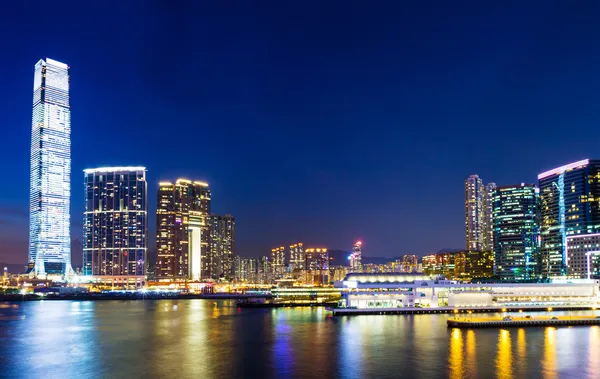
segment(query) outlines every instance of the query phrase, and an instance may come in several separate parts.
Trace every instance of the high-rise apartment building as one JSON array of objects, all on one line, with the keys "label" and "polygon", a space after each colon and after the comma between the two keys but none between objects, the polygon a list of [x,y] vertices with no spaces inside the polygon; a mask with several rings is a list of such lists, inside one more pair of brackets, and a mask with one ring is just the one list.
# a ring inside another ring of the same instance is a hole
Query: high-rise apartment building
[{"label": "high-rise apartment building", "polygon": [[212,272],[215,279],[230,281],[234,279],[235,236],[235,218],[230,215],[216,215],[214,214],[209,217],[210,223],[210,237],[212,264]]},{"label": "high-rise apartment building", "polygon": [[146,171],[145,167],[106,167],[84,170],[85,198],[83,252],[83,274],[99,277],[129,277],[138,283],[142,281],[146,274],[147,250],[147,192]]},{"label": "high-rise apartment building", "polygon": [[158,191],[156,220],[157,226],[156,234],[157,254],[156,275],[159,280],[209,280],[212,276],[212,261],[210,251],[210,234],[208,217],[210,213],[211,194],[207,183],[182,179],[178,179],[174,184],[169,182],[160,182]]},{"label": "high-rise apartment building", "polygon": [[305,258],[304,247],[302,243],[296,243],[289,246],[289,255],[290,269],[293,279],[303,279],[305,272]]},{"label": "high-rise apartment building", "polygon": [[363,248],[362,241],[358,241],[353,245],[352,252],[352,253],[349,258],[350,271],[353,272],[361,272],[363,268],[362,265],[362,252]]},{"label": "high-rise apartment building", "polygon": [[539,233],[538,218],[538,188],[532,184],[521,184],[498,187],[495,193],[493,205],[494,213],[495,245],[494,249],[495,259],[495,275],[504,280],[516,280],[531,279],[536,276],[538,265],[538,237]]},{"label": "high-rise apartment building", "polygon": [[493,215],[492,208],[493,194],[496,187],[495,183],[490,183],[486,186],[478,175],[471,175],[465,182],[465,216],[466,250],[492,250],[493,246]]},{"label": "high-rise apartment building", "polygon": [[70,276],[74,274],[71,263],[70,219],[71,173],[71,126],[69,88],[70,84],[69,65],[47,58],[36,62],[34,76],[30,176],[30,204],[29,263],[32,275],[40,277],[51,275]]},{"label": "high-rise apartment building", "polygon": [[573,235],[592,234],[600,231],[600,160],[593,160],[585,159],[550,170],[538,175],[540,195],[540,236],[541,240],[540,255],[540,274],[545,277],[560,276],[567,274],[567,237]]},{"label": "high-rise apartment building", "polygon": [[270,261],[268,256],[262,256],[257,259],[257,283],[262,284],[270,284],[272,280],[272,273]]},{"label": "high-rise apartment building", "polygon": [[329,283],[329,259],[328,250],[325,248],[308,248],[305,250],[306,264],[306,269],[305,267],[306,275],[305,284],[310,285],[323,285]]},{"label": "high-rise apartment building", "polygon": [[281,247],[273,248],[271,251],[271,268],[274,281],[275,280],[283,278],[285,271],[285,249],[282,245]]},{"label": "high-rise apartment building", "polygon": [[239,283],[257,283],[257,260],[254,258],[235,256],[234,263],[235,281]]}]

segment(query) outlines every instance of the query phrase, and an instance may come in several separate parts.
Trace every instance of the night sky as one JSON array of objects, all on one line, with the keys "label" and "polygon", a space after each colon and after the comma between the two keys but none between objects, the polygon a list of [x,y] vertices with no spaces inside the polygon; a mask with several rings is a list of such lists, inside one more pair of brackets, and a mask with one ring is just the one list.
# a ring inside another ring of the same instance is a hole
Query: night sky
[{"label": "night sky", "polygon": [[110,3],[18,1],[3,5],[0,14],[1,129],[0,222],[0,262],[25,264],[27,257],[29,172],[33,68],[38,59],[49,57],[71,65],[73,264],[81,263],[83,195],[83,169],[106,165],[145,165],[149,172],[150,246],[153,250],[157,182],[182,177],[209,181],[213,193],[213,212],[233,214],[237,220],[238,255],[266,255],[272,247],[297,241],[347,250],[357,238],[364,239],[366,256],[395,256],[407,253],[423,254],[464,245],[464,179],[473,172],[500,185],[536,181],[537,173],[583,158],[599,158],[600,116],[600,2],[541,2],[493,7],[486,2],[333,1],[267,2],[237,1],[125,1]]}]

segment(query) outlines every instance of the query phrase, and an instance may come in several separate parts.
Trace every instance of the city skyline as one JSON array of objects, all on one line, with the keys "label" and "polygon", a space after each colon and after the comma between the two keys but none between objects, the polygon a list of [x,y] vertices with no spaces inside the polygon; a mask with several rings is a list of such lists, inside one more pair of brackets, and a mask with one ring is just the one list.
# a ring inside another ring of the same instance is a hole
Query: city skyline
[{"label": "city skyline", "polygon": [[[166,22],[178,25],[177,18],[200,13],[200,22],[206,29],[177,30],[164,34],[152,27],[144,37],[130,31],[144,23],[142,15],[103,36],[100,20],[126,19],[126,13],[99,10],[95,19],[83,21],[73,16],[77,10],[32,9],[16,4],[14,14],[28,14],[28,22],[2,21],[15,35],[0,54],[8,76],[2,100],[8,110],[0,119],[2,126],[9,129],[7,147],[0,154],[7,168],[0,195],[0,262],[23,264],[27,254],[28,162],[23,149],[30,137],[29,103],[32,63],[45,55],[71,64],[73,120],[73,173],[88,167],[133,164],[148,167],[149,193],[154,194],[161,178],[192,177],[207,180],[221,199],[215,210],[218,214],[231,213],[236,217],[238,253],[257,257],[278,243],[292,243],[300,238],[308,245],[348,249],[359,237],[366,245],[365,256],[423,255],[444,248],[463,248],[463,210],[461,204],[461,182],[473,172],[497,183],[534,182],[538,172],[594,155],[597,119],[594,81],[599,55],[587,48],[598,31],[584,31],[578,26],[590,24],[592,11],[577,15],[577,23],[567,17],[550,22],[535,10],[536,18],[523,22],[513,8],[503,10],[494,17],[512,20],[499,29],[484,27],[495,19],[481,9],[468,10],[469,20],[447,34],[441,25],[456,19],[430,14],[417,7],[408,9],[399,6],[387,12],[375,7],[360,11],[352,6],[335,13],[329,4],[325,6],[340,28],[330,28],[310,6],[275,17],[246,9],[253,16],[237,27],[235,17],[216,22],[226,10],[221,5],[183,7],[169,11],[149,5],[144,12],[169,15]],[[84,193],[72,185],[71,214],[74,264],[80,265]],[[34,27],[52,16],[59,26],[41,41]],[[293,15],[300,12],[313,26],[300,36]],[[359,53],[349,44],[362,34],[370,37]],[[553,30],[562,30],[560,50],[553,43]],[[409,176],[420,183],[419,192],[404,184]],[[547,7],[541,13],[572,14],[557,7]],[[216,159],[198,159],[195,147],[202,140],[203,156]],[[188,133],[185,138],[169,138],[180,130]],[[527,26],[533,21],[541,32],[533,33]],[[189,62],[201,62],[190,76]],[[102,145],[102,157],[88,153]],[[266,43],[271,35],[278,36],[273,47]],[[149,204],[151,230],[155,203]],[[243,45],[233,43],[245,31]],[[430,43],[428,33],[443,37]],[[507,146],[524,154],[507,154]],[[449,5],[446,13],[461,18]],[[358,16],[352,27],[343,21]],[[425,17],[432,30],[420,27]],[[124,44],[106,43],[111,37]],[[446,64],[466,65],[463,70]],[[517,9],[535,11],[529,5]],[[136,9],[134,2],[123,7]],[[575,136],[588,135],[582,142]],[[518,131],[523,138],[512,138]]]}]

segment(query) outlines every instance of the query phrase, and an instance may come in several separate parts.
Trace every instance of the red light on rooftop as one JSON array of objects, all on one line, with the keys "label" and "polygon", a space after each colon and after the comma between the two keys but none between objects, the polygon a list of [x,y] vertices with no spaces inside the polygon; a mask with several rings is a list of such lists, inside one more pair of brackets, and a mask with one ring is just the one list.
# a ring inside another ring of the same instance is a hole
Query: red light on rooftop
[{"label": "red light on rooftop", "polygon": [[361,242],[360,240],[356,242],[355,245],[359,245],[358,246],[362,245],[362,240]]}]

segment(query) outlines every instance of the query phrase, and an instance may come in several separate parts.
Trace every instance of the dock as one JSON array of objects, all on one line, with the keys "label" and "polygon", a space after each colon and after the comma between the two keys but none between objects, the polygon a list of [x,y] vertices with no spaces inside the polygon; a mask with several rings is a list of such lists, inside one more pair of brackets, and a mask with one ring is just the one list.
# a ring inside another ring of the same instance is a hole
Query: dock
[{"label": "dock", "polygon": [[478,318],[472,319],[455,319],[451,318],[447,320],[447,326],[450,328],[509,328],[516,327],[520,328],[525,327],[537,327],[560,326],[575,326],[600,325],[600,317],[591,317],[578,316],[574,317],[563,316],[559,317],[540,318],[538,319],[532,318],[520,318],[511,320]]},{"label": "dock", "polygon": [[[529,306],[498,306],[476,307],[433,307],[429,308],[423,307],[408,307],[386,308],[354,308],[332,307],[326,308],[335,316],[372,315],[395,315],[418,314],[453,314],[484,313],[519,312],[547,312],[548,306],[539,306],[531,305]],[[575,311],[594,310],[596,305],[570,305],[566,306],[562,305],[553,305],[552,308],[555,311]]]}]

